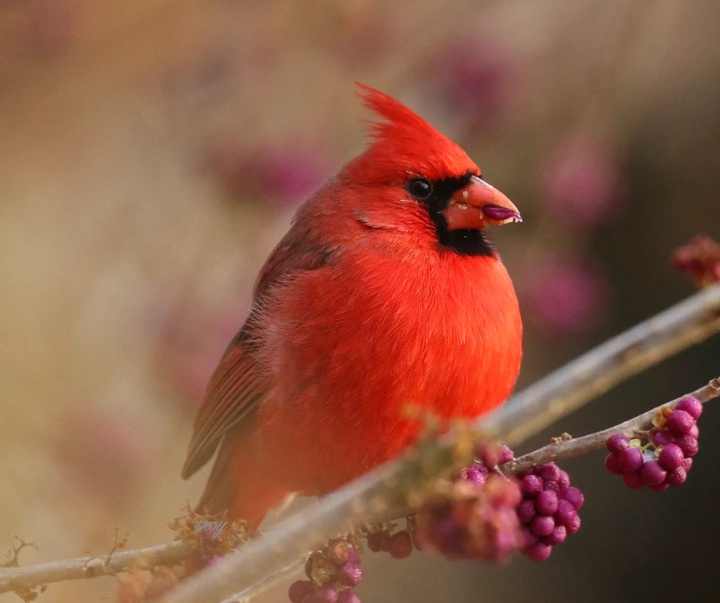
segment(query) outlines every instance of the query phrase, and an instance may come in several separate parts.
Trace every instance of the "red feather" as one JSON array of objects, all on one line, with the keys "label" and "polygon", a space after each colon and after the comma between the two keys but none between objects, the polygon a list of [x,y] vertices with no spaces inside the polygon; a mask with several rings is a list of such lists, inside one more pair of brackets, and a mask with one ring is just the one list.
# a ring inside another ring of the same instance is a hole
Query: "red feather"
[{"label": "red feather", "polygon": [[408,194],[405,183],[418,176],[432,180],[460,178],[480,172],[464,151],[406,107],[385,94],[360,85],[365,102],[384,120],[373,127],[373,142],[366,152],[351,162],[300,209],[292,227],[269,258],[257,281],[252,312],[225,354],[208,387],[206,399],[198,415],[183,475],[188,477],[220,447],[218,458],[200,504],[215,512],[225,508],[256,526],[269,508],[291,492],[310,494],[327,492],[399,453],[417,438],[418,423],[404,418],[405,405],[417,405],[446,418],[475,417],[502,403],[511,393],[520,366],[522,329],[517,301],[510,278],[496,254],[466,255],[441,245],[428,209]]}]

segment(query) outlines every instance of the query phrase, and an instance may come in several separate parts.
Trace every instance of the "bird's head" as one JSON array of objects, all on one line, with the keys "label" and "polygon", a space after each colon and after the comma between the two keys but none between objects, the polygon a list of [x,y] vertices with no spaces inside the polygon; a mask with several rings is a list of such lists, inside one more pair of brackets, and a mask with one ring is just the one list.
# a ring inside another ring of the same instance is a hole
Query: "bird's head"
[{"label": "bird's head", "polygon": [[441,245],[466,255],[489,255],[494,253],[481,233],[486,227],[522,221],[519,211],[505,195],[484,181],[479,168],[460,147],[404,105],[388,95],[358,83],[358,93],[381,120],[372,124],[372,143],[366,151],[345,167],[345,174],[357,186],[370,186],[383,189],[385,193],[374,196],[374,206],[364,208],[371,214],[384,216],[376,226],[392,227],[393,212],[399,229],[406,222],[410,213],[425,220],[432,229]]}]

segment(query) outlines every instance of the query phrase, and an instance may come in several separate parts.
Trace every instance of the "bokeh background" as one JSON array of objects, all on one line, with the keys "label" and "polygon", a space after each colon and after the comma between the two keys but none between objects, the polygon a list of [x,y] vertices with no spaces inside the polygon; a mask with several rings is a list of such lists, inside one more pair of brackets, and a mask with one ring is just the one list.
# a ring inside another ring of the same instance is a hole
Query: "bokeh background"
[{"label": "bokeh background", "polygon": [[[353,93],[353,80],[391,92],[463,145],[482,167],[487,179],[507,193],[521,209],[525,223],[493,233],[521,297],[527,332],[521,387],[612,335],[690,294],[693,287],[669,268],[669,253],[696,233],[720,234],[720,4],[712,0],[565,0],[325,1],[131,0],[115,3],[87,0],[2,0],[0,12],[0,535],[17,534],[41,547],[21,554],[25,564],[110,550],[114,527],[129,531],[133,548],[171,540],[167,522],[198,496],[207,471],[184,483],[179,477],[193,417],[209,374],[247,313],[254,276],[301,201],[364,145],[366,113]],[[710,407],[701,421],[701,450],[686,485],[663,493],[629,491],[603,469],[601,452],[564,464],[586,495],[582,529],[541,565],[520,558],[501,568],[415,555],[405,562],[370,555],[360,593],[364,601],[615,602],[717,601],[718,585],[720,410]],[[694,388],[720,373],[720,342],[716,338],[619,387],[554,429],[579,434],[605,427]],[[41,601],[113,601],[114,578],[51,585]],[[281,588],[264,600],[286,600]],[[547,433],[526,447],[547,441]]]}]

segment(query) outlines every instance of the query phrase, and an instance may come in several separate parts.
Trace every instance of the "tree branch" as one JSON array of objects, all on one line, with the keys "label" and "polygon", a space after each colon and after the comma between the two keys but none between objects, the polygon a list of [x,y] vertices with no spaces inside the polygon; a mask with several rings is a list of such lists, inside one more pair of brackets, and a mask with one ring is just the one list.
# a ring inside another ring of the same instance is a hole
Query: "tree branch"
[{"label": "tree branch", "polygon": [[72,559],[56,561],[24,567],[0,568],[0,593],[34,587],[39,585],[68,580],[90,578],[105,575],[112,575],[126,570],[135,565],[140,565],[148,567],[158,565],[171,565],[186,559],[193,550],[181,541],[175,541],[171,543],[133,550],[114,552],[108,555],[88,556]]},{"label": "tree branch", "polygon": [[[287,518],[258,539],[244,546],[224,562],[208,568],[181,584],[163,599],[163,603],[220,601],[227,597],[249,600],[301,566],[298,560],[308,551],[321,546],[329,534],[347,531],[359,524],[384,519],[392,515],[409,490],[466,460],[457,458],[449,440],[425,442],[402,459],[391,462],[356,480],[312,506]],[[516,444],[601,394],[623,380],[709,337],[720,330],[720,284],[698,293],[680,303],[597,347],[514,396],[501,409],[477,424],[491,437]],[[176,542],[132,551],[117,552],[109,556],[85,557],[30,566],[0,569],[0,593],[59,581],[114,574],[135,565],[168,565],[180,562],[193,554],[189,545]],[[546,460],[581,453],[595,434],[529,453],[549,455]],[[612,433],[655,413],[656,409],[599,434]],[[695,393],[703,401],[720,394],[710,395],[711,384]],[[529,454],[516,460],[513,470],[519,470]],[[537,456],[535,462],[545,462],[545,456]]]},{"label": "tree branch", "polygon": [[[420,481],[440,474],[458,463],[447,440],[425,444],[402,459],[392,461],[359,478],[312,506],[290,516],[260,538],[247,544],[223,562],[206,569],[182,583],[162,599],[162,603],[216,602],[248,588],[254,583],[267,580],[269,576],[289,565],[306,552],[320,546],[327,535],[348,530],[360,523],[376,520],[386,514],[399,497]],[[621,381],[720,331],[720,284],[706,289],[599,346],[516,395],[497,412],[477,424],[491,436],[514,444],[523,440],[606,391]]]},{"label": "tree branch", "polygon": [[[539,449],[517,458],[501,467],[502,470],[512,473],[519,473],[533,467],[554,460],[572,457],[597,449],[603,448],[609,437],[615,434],[623,434],[632,437],[652,427],[652,420],[662,408],[674,408],[682,397],[661,405],[638,416],[610,428],[581,437],[567,440],[560,439]],[[689,394],[694,396],[704,403],[720,396],[720,377],[712,380],[705,386]]]}]

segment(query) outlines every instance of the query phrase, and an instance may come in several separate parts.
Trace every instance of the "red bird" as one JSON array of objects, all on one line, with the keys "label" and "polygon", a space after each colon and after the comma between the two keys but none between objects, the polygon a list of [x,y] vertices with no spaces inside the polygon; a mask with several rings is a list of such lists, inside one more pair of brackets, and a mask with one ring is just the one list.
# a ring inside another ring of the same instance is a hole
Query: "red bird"
[{"label": "red bird", "polygon": [[516,207],[501,193],[483,180],[479,168],[462,149],[401,103],[376,90],[360,85],[358,94],[382,120],[373,125],[373,141],[365,152],[348,163],[300,208],[291,227],[267,260],[256,282],[252,311],[225,353],[210,382],[196,422],[182,476],[187,479],[220,449],[198,508],[217,512],[227,509],[255,529],[269,509],[293,491],[308,495],[328,492],[396,455],[417,439],[419,423],[403,417],[407,404],[423,407],[444,418],[474,418],[501,404],[511,394],[521,362],[522,325],[516,295],[506,270],[484,234],[485,227],[522,220]]}]

